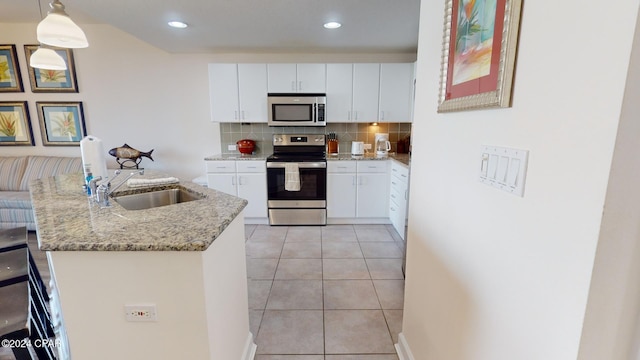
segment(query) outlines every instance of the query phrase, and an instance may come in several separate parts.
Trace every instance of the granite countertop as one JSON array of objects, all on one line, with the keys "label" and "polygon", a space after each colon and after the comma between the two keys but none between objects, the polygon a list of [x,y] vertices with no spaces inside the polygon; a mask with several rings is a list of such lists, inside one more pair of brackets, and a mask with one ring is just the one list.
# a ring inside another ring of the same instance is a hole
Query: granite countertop
[{"label": "granite countertop", "polygon": [[405,154],[391,153],[386,157],[378,157],[373,153],[365,153],[364,156],[354,156],[349,153],[340,153],[336,155],[327,155],[327,161],[338,160],[395,160],[402,164],[406,166],[410,166],[410,154]]},{"label": "granite countertop", "polygon": [[255,153],[257,154],[246,154],[234,153],[232,154],[217,154],[205,157],[204,159],[205,161],[224,160],[265,160],[270,154]]},{"label": "granite countertop", "polygon": [[[349,153],[340,153],[336,155],[327,155],[327,161],[338,160],[387,160],[392,159],[397,161],[406,166],[410,166],[410,154],[404,154],[390,153],[388,157],[378,157],[372,153],[368,153],[363,156],[353,156]],[[242,154],[215,154],[204,158],[205,161],[226,160],[266,160],[268,155],[262,154],[240,155]]]},{"label": "granite countertop", "polygon": [[[102,208],[94,202],[82,191],[83,177],[80,173],[35,180],[30,183],[30,193],[36,220],[39,246],[43,251],[205,251],[244,208],[248,204],[246,200],[233,196],[186,181],[182,181],[178,184],[131,188],[125,184],[115,191],[112,195],[120,195],[181,187],[204,196],[203,199],[143,210],[127,210],[113,200],[110,201],[112,207]],[[133,177],[150,179],[167,177],[166,174],[145,169],[145,175]],[[123,178],[114,180],[116,184],[125,179],[122,173]]]}]

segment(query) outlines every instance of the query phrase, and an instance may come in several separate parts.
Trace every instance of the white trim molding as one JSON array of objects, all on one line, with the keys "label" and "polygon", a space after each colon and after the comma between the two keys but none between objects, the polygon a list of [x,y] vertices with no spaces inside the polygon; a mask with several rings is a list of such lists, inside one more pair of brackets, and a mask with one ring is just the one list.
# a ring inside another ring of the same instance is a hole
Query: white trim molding
[{"label": "white trim molding", "polygon": [[257,346],[253,341],[253,333],[249,332],[245,345],[242,358],[241,360],[253,360],[255,356],[257,348]]},{"label": "white trim molding", "polygon": [[397,354],[399,358],[399,360],[415,360],[414,356],[412,354],[408,344],[405,337],[404,336],[401,332],[398,336],[398,342],[395,346]]}]

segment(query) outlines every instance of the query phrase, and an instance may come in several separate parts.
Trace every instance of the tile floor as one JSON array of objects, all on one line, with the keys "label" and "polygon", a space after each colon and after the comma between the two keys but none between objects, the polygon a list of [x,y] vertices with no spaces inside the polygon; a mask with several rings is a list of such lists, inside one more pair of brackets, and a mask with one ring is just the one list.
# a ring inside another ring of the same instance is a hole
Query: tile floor
[{"label": "tile floor", "polygon": [[[245,225],[250,323],[258,348],[255,360],[398,360],[394,347],[402,325],[404,282],[401,267],[404,244],[391,225],[329,225],[321,227],[272,227],[265,225]],[[48,283],[49,273],[45,254],[37,249],[37,240],[34,232],[29,232],[29,244],[43,279]],[[0,348],[0,360],[15,359],[8,348]]]},{"label": "tile floor", "polygon": [[256,360],[398,360],[394,347],[402,322],[404,283],[402,269],[403,243],[391,225],[329,225],[320,227],[294,226],[272,227],[265,225],[246,225],[246,242],[250,321],[251,329],[258,346]]}]

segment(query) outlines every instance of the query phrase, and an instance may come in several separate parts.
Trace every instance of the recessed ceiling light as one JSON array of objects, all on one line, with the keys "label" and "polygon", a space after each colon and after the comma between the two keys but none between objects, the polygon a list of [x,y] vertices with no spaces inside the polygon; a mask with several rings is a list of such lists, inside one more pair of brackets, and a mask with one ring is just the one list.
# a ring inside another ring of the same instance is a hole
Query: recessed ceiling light
[{"label": "recessed ceiling light", "polygon": [[168,22],[168,25],[174,28],[178,28],[182,29],[187,27],[188,26],[186,23],[179,21],[172,21]]},{"label": "recessed ceiling light", "polygon": [[323,26],[328,29],[336,29],[342,26],[342,24],[338,22],[328,22],[323,25]]}]

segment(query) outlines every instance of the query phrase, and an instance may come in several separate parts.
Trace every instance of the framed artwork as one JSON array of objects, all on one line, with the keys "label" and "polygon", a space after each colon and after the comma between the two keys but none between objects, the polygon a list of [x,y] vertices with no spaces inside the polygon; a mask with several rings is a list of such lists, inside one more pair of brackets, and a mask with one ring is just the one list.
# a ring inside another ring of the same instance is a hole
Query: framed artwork
[{"label": "framed artwork", "polygon": [[86,134],[86,130],[83,112],[82,102],[36,102],[43,144],[45,146],[79,146],[81,140]]},{"label": "framed artwork", "polygon": [[0,145],[19,145],[34,146],[34,140],[28,111],[27,102],[23,101],[24,102],[0,102]]},{"label": "framed artwork", "polygon": [[[63,92],[78,93],[76,77],[75,66],[72,49],[53,48],[53,50],[62,57],[67,65],[67,70],[53,70],[39,69],[28,66],[31,89],[33,93],[44,92],[56,93]],[[29,64],[31,55],[39,48],[39,45],[24,45],[27,64]]]},{"label": "framed artwork", "polygon": [[486,108],[511,107],[511,96],[514,73],[522,0],[446,0],[439,98],[438,112],[445,112]]},{"label": "framed artwork", "polygon": [[23,92],[23,88],[20,73],[19,64],[17,58],[16,48],[15,45],[0,45],[0,92]]}]

